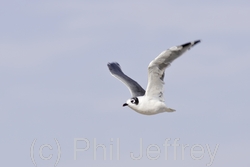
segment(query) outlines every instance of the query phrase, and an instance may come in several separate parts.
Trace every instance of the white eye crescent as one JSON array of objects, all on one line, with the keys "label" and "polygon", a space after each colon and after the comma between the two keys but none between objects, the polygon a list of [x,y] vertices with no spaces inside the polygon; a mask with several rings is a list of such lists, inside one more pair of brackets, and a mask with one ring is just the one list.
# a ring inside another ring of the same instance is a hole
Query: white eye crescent
[{"label": "white eye crescent", "polygon": [[133,103],[135,103],[135,99],[131,99],[131,103],[135,104]]}]

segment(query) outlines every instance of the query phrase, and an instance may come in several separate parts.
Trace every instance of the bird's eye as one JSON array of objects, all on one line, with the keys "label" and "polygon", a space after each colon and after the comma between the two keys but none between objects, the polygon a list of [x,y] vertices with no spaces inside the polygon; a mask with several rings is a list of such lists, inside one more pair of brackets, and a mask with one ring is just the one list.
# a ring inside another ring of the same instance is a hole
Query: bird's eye
[{"label": "bird's eye", "polygon": [[133,105],[134,104],[138,105],[139,101],[137,97],[134,97],[130,99],[130,101]]}]

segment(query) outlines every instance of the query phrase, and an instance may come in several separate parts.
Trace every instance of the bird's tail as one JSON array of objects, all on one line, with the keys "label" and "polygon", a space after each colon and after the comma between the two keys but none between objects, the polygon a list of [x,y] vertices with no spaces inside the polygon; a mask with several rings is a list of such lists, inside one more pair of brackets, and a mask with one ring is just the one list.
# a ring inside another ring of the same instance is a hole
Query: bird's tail
[{"label": "bird's tail", "polygon": [[167,107],[166,112],[173,112],[177,110],[169,108],[168,108]]}]

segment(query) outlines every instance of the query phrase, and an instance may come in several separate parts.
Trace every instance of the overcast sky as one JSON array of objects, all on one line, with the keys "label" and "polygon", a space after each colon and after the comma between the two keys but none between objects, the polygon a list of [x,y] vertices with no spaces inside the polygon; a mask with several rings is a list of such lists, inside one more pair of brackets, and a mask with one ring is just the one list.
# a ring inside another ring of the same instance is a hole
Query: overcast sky
[{"label": "overcast sky", "polygon": [[[147,0],[143,1],[82,1],[78,0],[68,1],[2,1],[0,7],[0,81],[0,146],[1,166],[51,167],[55,165],[61,167],[99,166],[106,167],[133,167],[144,166],[198,167],[207,166],[222,167],[249,166],[250,144],[249,122],[250,66],[249,46],[250,42],[250,1],[245,0],[231,1],[200,1],[196,0],[186,1]],[[165,72],[165,103],[177,111],[173,113],[164,113],[152,116],[141,115],[122,105],[130,96],[128,89],[120,82],[111,76],[107,67],[107,62],[118,61],[125,73],[137,81],[145,88],[147,84],[147,66],[158,54],[172,46],[178,45],[198,39],[203,41],[177,59]]]}]

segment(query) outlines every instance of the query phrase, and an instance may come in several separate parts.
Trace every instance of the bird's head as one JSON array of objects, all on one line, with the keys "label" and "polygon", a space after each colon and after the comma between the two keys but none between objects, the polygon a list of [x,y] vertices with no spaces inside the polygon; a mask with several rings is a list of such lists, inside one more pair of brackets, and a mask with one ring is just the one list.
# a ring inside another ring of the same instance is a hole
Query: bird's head
[{"label": "bird's head", "polygon": [[127,102],[123,104],[123,107],[128,106],[133,109],[137,108],[137,107],[139,103],[139,101],[138,97],[133,97],[129,99],[126,101]]}]

